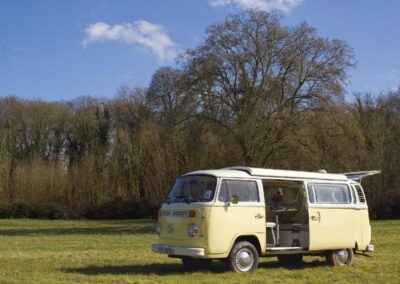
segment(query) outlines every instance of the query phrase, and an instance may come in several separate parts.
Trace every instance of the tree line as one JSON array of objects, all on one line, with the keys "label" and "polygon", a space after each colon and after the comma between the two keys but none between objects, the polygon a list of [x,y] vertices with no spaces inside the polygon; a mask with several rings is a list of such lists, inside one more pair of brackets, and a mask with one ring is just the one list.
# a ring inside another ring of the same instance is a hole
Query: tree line
[{"label": "tree line", "polygon": [[21,99],[11,96],[0,99],[0,216],[101,217],[141,217],[150,215],[162,202],[178,176],[192,170],[240,165],[259,167],[314,171],[323,168],[330,172],[342,172],[358,170],[383,169],[382,174],[365,180],[364,184],[372,218],[389,218],[400,217],[400,189],[398,176],[400,165],[400,91],[384,92],[376,95],[360,93],[346,99],[345,92],[349,70],[356,65],[352,49],[344,41],[320,37],[314,28],[305,23],[290,27],[282,25],[277,14],[249,11],[227,17],[223,22],[212,25],[207,29],[204,41],[180,55],[176,67],[161,67],[153,75],[149,86],[145,88],[121,87],[113,99],[82,97],[66,102],[47,102]]}]

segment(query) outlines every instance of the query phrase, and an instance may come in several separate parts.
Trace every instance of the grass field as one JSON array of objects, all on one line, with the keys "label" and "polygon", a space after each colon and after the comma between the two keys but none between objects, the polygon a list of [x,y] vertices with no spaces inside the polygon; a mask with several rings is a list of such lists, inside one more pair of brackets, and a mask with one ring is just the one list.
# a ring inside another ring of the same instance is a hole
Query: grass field
[{"label": "grass field", "polygon": [[0,220],[0,283],[91,283],[211,283],[219,283],[223,282],[240,283],[400,283],[400,221],[372,221],[373,237],[376,251],[368,256],[357,255],[352,267],[333,268],[326,265],[321,257],[306,257],[304,265],[300,268],[290,269],[279,266],[275,258],[261,259],[261,265],[255,273],[247,274],[238,274],[228,271],[217,261],[208,271],[184,272],[178,260],[150,252],[150,245],[156,241],[156,236],[153,232],[154,221],[146,220],[108,221],[49,221],[29,220]]}]

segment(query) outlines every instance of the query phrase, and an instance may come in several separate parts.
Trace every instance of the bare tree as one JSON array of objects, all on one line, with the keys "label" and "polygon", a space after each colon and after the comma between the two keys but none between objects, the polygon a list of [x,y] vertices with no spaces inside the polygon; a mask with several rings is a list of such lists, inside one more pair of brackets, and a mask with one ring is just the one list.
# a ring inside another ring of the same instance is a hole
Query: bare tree
[{"label": "bare tree", "polygon": [[184,121],[190,116],[192,109],[191,98],[185,91],[183,87],[182,71],[180,69],[176,69],[169,67],[161,67],[153,75],[147,92],[146,101],[151,110],[158,114],[163,122],[171,127]]},{"label": "bare tree", "polygon": [[182,59],[192,94],[199,99],[198,114],[205,119],[213,121],[230,133],[240,147],[245,163],[266,166],[276,151],[284,150],[288,140],[304,117],[304,113],[316,107],[321,100],[329,100],[341,97],[346,77],[346,70],[354,65],[352,51],[344,41],[324,39],[318,36],[315,30],[304,23],[292,28],[282,26],[277,16],[263,12],[250,11],[243,14],[230,16],[223,22],[208,27],[206,40],[196,48],[188,51]]}]

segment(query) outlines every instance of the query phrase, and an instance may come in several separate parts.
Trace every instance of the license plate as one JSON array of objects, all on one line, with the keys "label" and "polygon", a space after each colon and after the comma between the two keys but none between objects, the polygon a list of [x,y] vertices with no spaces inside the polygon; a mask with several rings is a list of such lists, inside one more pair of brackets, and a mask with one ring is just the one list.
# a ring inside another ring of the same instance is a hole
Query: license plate
[{"label": "license plate", "polygon": [[159,247],[158,251],[161,253],[168,254],[173,254],[174,252],[175,251],[171,248],[165,247]]}]

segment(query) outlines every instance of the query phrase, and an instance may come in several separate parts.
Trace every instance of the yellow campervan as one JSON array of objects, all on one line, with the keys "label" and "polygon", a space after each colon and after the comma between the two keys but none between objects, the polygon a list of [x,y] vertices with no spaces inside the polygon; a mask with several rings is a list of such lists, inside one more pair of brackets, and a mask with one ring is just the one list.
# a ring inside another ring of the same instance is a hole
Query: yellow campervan
[{"label": "yellow campervan", "polygon": [[287,264],[301,263],[303,255],[310,254],[325,255],[329,263],[336,266],[351,265],[354,250],[372,251],[374,246],[370,244],[371,236],[367,203],[360,181],[363,177],[378,173],[379,171],[358,172],[345,174],[329,174],[324,171],[314,172],[291,171],[242,167],[233,167],[223,169],[198,171],[185,174],[178,179],[160,210],[157,231],[159,235],[159,243],[152,246],[154,252],[166,254],[171,257],[181,258],[184,266],[188,268],[203,266],[213,259],[227,260],[232,270],[239,272],[246,272],[256,270],[259,256],[277,256],[280,263]]}]

